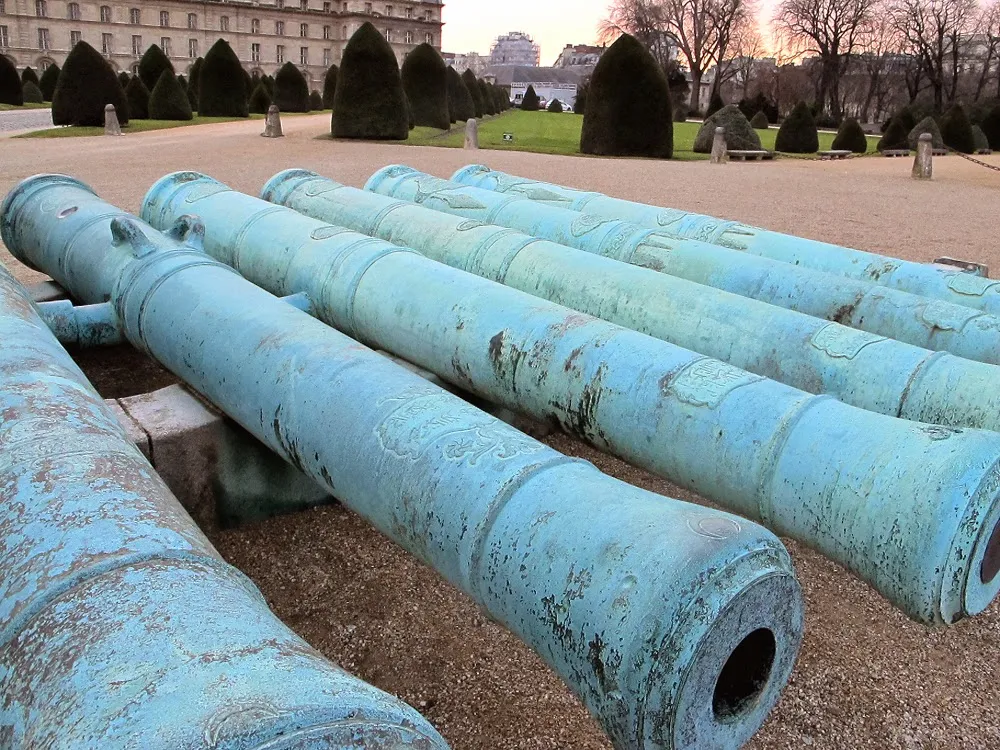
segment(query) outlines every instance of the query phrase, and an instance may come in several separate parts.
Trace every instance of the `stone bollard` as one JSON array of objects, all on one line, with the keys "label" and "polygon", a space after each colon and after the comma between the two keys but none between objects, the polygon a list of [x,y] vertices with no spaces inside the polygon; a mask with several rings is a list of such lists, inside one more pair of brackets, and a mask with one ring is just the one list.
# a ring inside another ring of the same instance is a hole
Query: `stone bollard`
[{"label": "stone bollard", "polygon": [[924,133],[919,136],[915,159],[912,171],[912,177],[915,179],[932,179],[932,149],[933,151],[932,136],[930,133]]},{"label": "stone bollard", "polygon": [[281,126],[279,108],[273,104],[269,108],[265,120],[265,128],[261,135],[270,138],[283,137],[282,127]]},{"label": "stone bollard", "polygon": [[727,148],[725,137],[725,132],[723,127],[716,127],[715,130],[710,160],[712,164],[723,164],[728,161]]},{"label": "stone bollard", "polygon": [[116,136],[123,136],[114,105],[108,104],[105,108],[105,135]]},{"label": "stone bollard", "polygon": [[464,148],[467,149],[479,149],[478,122],[475,118],[470,118],[466,124],[466,128]]}]

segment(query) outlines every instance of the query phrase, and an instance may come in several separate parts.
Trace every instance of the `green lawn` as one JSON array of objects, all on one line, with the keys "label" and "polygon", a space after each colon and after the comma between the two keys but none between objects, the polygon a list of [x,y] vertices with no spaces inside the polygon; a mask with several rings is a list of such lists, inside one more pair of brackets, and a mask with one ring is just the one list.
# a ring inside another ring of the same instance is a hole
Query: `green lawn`
[{"label": "green lawn", "polygon": [[0,111],[16,111],[36,109],[47,109],[51,107],[51,102],[45,102],[43,103],[29,103],[19,106],[0,103]]},{"label": "green lawn", "polygon": [[[499,116],[479,122],[480,148],[566,155],[579,155],[579,145],[583,116],[570,113],[526,112],[512,110]],[[405,144],[413,145],[461,148],[464,143],[464,127],[459,126],[448,132],[424,127],[414,128]],[[681,160],[695,160],[708,159],[709,155],[693,153],[693,144],[700,122],[674,123],[674,158]],[[758,131],[765,149],[773,150],[778,128]],[[821,131],[819,135],[820,149],[827,150],[831,148],[835,133]],[[514,135],[514,143],[504,142],[502,134],[510,132]],[[869,137],[869,152],[874,151],[877,138]]]},{"label": "green lawn", "polygon": [[[220,117],[206,117],[196,116],[191,120],[187,121],[167,120],[134,120],[122,128],[124,134],[143,132],[224,122],[238,121],[244,118]],[[80,127],[74,126],[53,128],[29,132],[15,137],[20,138],[59,138],[104,135],[104,127]],[[317,111],[309,113],[282,113],[283,118],[308,114],[322,114],[322,112]],[[261,114],[251,114],[248,119],[255,120],[263,120],[265,116]]]}]

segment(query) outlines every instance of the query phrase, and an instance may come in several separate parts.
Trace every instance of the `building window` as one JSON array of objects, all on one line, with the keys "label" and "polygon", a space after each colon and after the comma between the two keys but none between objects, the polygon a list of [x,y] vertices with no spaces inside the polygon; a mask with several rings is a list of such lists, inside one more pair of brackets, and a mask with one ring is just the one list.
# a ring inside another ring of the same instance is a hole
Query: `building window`
[{"label": "building window", "polygon": [[169,18],[169,11],[161,11],[159,15],[159,26],[165,28],[170,26]]},{"label": "building window", "polygon": [[323,54],[323,63],[324,67],[330,67],[332,60],[332,51],[329,49],[324,49]]},{"label": "building window", "polygon": [[285,31],[284,26],[284,21],[276,21],[275,24],[275,34],[279,36],[283,36]]},{"label": "building window", "polygon": [[139,35],[132,35],[132,51],[133,55],[138,56],[142,56],[143,52],[142,37]]},{"label": "building window", "polygon": [[373,12],[373,7],[371,2],[366,2],[365,5],[365,13],[370,14]]},{"label": "building window", "polygon": [[348,13],[348,1],[347,3],[346,0],[342,3],[342,11],[346,13],[347,11]]},{"label": "building window", "polygon": [[332,37],[332,28],[328,25],[323,27],[323,40],[330,40]]},{"label": "building window", "polygon": [[138,75],[139,68],[139,64],[137,63],[133,63],[131,67],[131,73],[134,77]]},{"label": "building window", "polygon": [[171,55],[171,39],[168,37],[164,37],[160,39],[160,46],[165,56],[169,58]]},{"label": "building window", "polygon": [[47,17],[47,0],[35,0],[35,6],[36,16],[42,18]]},{"label": "building window", "polygon": [[386,28],[384,33],[385,35],[386,40],[391,43],[392,41],[392,29],[391,29]]},{"label": "building window", "polygon": [[279,10],[284,8],[284,0],[276,0],[276,6]]},{"label": "building window", "polygon": [[300,0],[300,8],[302,11],[306,11],[309,9],[309,5],[308,0]]},{"label": "building window", "polygon": [[342,28],[342,39],[347,39],[348,37],[348,29],[347,25],[343,25]]},{"label": "building window", "polygon": [[108,33],[104,33],[102,36],[102,50],[103,54],[108,55],[113,54],[113,38],[112,34]]},{"label": "building window", "polygon": [[9,36],[8,27],[5,25],[0,25],[0,47],[9,47]]},{"label": "building window", "polygon": [[255,18],[251,20],[251,33],[256,34],[260,34],[260,20]]},{"label": "building window", "polygon": [[332,3],[330,2],[324,2],[323,5],[323,12],[326,13],[331,13],[332,11]]},{"label": "building window", "polygon": [[100,6],[100,19],[101,23],[111,23],[112,19],[111,8],[110,6]]},{"label": "building window", "polygon": [[300,38],[308,38],[308,24],[300,24]]},{"label": "building window", "polygon": [[390,18],[393,14],[393,6],[391,5],[386,5],[385,8],[385,15]]},{"label": "building window", "polygon": [[45,28],[38,28],[38,46],[40,50],[44,51],[49,49],[49,30]]},{"label": "building window", "polygon": [[429,44],[433,45],[433,34],[431,33],[426,33],[425,36],[425,41],[428,45]]},{"label": "building window", "polygon": [[285,57],[285,49],[284,45],[276,45],[276,62],[280,64],[284,63]]},{"label": "building window", "polygon": [[308,65],[308,55],[309,47],[300,47],[300,65]]},{"label": "building window", "polygon": [[197,30],[197,18],[196,14],[190,13],[187,17],[187,27],[192,30]]},{"label": "building window", "polygon": [[132,8],[130,11],[130,23],[133,25],[141,25],[141,13],[140,9],[136,8]]},{"label": "building window", "polygon": [[408,19],[412,19],[413,15],[413,11],[412,7],[406,7],[405,12],[405,17]]},{"label": "building window", "polygon": [[260,61],[260,43],[251,43],[251,61],[256,62]]},{"label": "building window", "polygon": [[6,13],[5,0],[0,0],[0,14],[4,14]]},{"label": "building window", "polygon": [[70,31],[70,48],[71,50],[75,45],[81,41],[82,37],[82,33],[79,31]]},{"label": "building window", "polygon": [[411,31],[406,31],[405,34],[405,43],[408,44],[412,44],[413,42],[413,32]]},{"label": "building window", "polygon": [[220,31],[227,32],[229,31],[229,16],[220,16]]},{"label": "building window", "polygon": [[71,20],[80,20],[80,8],[79,4],[75,2],[68,3],[67,13],[67,17]]},{"label": "building window", "polygon": [[189,39],[189,59],[196,59],[198,56],[198,39]]}]

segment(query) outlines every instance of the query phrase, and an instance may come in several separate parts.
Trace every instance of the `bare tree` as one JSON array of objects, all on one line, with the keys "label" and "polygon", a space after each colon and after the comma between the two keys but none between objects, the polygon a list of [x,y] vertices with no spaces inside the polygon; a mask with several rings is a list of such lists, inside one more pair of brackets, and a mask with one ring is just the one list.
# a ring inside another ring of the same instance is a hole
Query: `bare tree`
[{"label": "bare tree", "polygon": [[732,38],[728,46],[728,51],[717,64],[717,70],[713,85],[713,94],[719,91],[723,85],[733,80],[740,88],[744,99],[747,95],[747,89],[757,61],[765,56],[763,40],[759,27],[755,19],[749,17],[732,32]]},{"label": "bare tree", "polygon": [[841,115],[840,79],[858,45],[862,29],[871,19],[875,0],[782,0],[777,8],[773,22],[776,33],[799,46],[802,52],[818,55],[820,67],[817,90],[817,101],[824,107],[829,103],[830,113],[838,119]]},{"label": "bare tree", "polygon": [[893,83],[892,78],[893,62],[898,59],[898,54],[901,49],[902,41],[883,3],[877,3],[869,19],[864,23],[859,31],[857,61],[866,74],[866,85],[862,100],[858,104],[858,117],[865,123],[873,116],[881,116],[887,109],[887,101],[892,97]]},{"label": "bare tree", "polygon": [[976,83],[973,99],[977,101],[981,98],[991,75],[995,73],[997,80],[997,98],[1000,98],[1000,0],[996,0],[992,4],[983,8],[977,24],[978,32],[977,38],[973,42],[972,56],[979,69],[979,74]]},{"label": "bare tree", "polygon": [[741,27],[752,22],[754,11],[754,0],[613,0],[609,17],[602,25],[601,36],[607,40],[623,32],[630,33],[656,53],[657,48],[674,42],[687,62],[691,77],[691,107],[698,108],[701,91],[701,82],[707,70],[724,59]]},{"label": "bare tree", "polygon": [[938,110],[942,109],[946,101],[954,101],[957,93],[959,76],[962,72],[962,58],[963,39],[971,33],[977,20],[977,0],[892,0],[891,13],[895,26],[904,39],[906,51],[915,58],[923,75],[927,78],[933,92],[934,104]]}]

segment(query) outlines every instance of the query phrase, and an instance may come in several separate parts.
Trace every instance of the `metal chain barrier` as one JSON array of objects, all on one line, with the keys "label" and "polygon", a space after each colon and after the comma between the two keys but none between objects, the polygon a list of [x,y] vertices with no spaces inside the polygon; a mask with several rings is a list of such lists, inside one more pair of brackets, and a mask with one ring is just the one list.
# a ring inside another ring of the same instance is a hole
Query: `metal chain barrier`
[{"label": "metal chain barrier", "polygon": [[977,159],[971,156],[958,151],[948,146],[948,150],[951,154],[955,154],[974,163],[982,166],[994,171],[1000,172],[1000,166],[987,163]]}]

